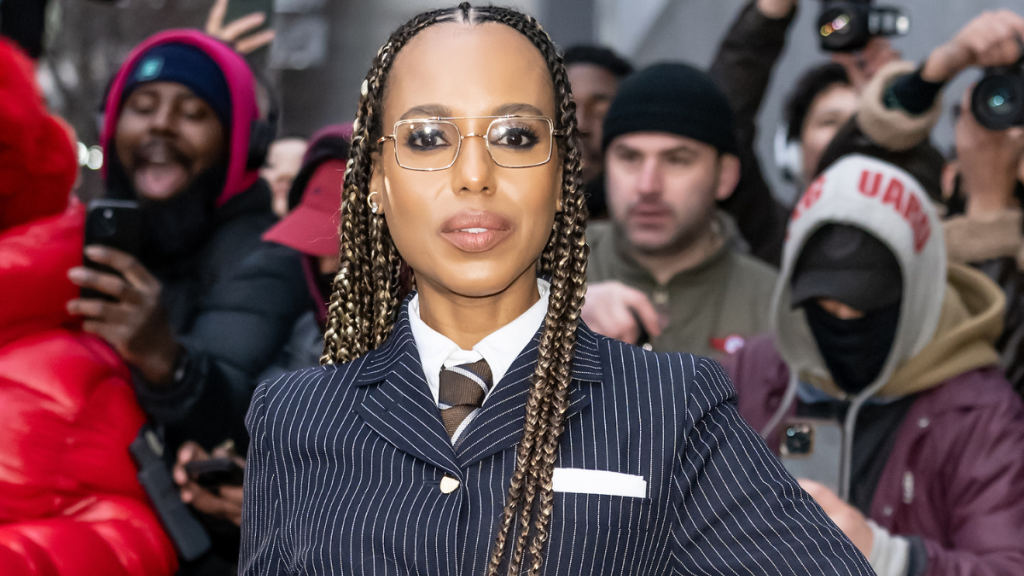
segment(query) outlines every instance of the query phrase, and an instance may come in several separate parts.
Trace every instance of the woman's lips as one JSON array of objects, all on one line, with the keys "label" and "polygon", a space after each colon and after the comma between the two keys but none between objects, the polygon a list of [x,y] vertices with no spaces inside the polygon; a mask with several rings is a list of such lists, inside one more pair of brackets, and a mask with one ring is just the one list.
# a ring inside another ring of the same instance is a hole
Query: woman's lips
[{"label": "woman's lips", "polygon": [[512,234],[512,226],[510,221],[500,215],[489,212],[474,212],[464,211],[456,214],[444,222],[441,227],[440,235],[460,250],[467,252],[484,252],[494,248]]}]

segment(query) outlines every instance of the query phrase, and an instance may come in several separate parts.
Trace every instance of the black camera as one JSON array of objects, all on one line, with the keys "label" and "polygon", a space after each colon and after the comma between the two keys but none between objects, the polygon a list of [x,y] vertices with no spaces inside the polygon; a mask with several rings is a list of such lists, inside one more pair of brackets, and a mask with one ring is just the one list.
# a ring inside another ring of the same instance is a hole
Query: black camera
[{"label": "black camera", "polygon": [[837,52],[847,52],[864,48],[872,37],[881,36],[897,36],[904,35],[909,31],[910,23],[909,17],[900,8],[889,6],[874,6],[871,0],[822,0],[822,8],[818,20],[818,32],[820,36],[820,45],[823,50]]},{"label": "black camera", "polygon": [[[1013,65],[986,69],[983,77],[976,85],[971,94],[971,110],[978,123],[989,130],[1002,131],[1014,126],[1024,126],[1024,58]],[[1021,53],[1024,55],[1024,46]]]}]

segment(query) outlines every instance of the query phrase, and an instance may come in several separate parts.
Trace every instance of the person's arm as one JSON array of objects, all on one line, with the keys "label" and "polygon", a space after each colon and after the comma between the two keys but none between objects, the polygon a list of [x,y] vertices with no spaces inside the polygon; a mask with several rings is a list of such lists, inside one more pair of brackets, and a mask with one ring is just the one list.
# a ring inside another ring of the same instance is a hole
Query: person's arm
[{"label": "person's arm", "polygon": [[876,143],[892,150],[899,151],[910,149],[927,138],[941,114],[941,89],[962,71],[973,66],[989,67],[1012,64],[1021,58],[1020,38],[1024,36],[1024,18],[1014,12],[1003,10],[984,13],[970,21],[950,40],[934,49],[920,67],[908,62],[892,63],[883,68],[867,86],[864,92],[857,118],[861,130]]},{"label": "person's arm", "polygon": [[796,0],[758,0],[749,4],[740,12],[721,44],[709,71],[711,76],[729,101],[734,113],[741,169],[740,181],[730,198],[721,203],[721,207],[732,215],[754,255],[773,265],[779,265],[788,215],[788,211],[774,200],[755,152],[757,134],[756,121],[774,67],[785,45],[786,34],[795,16]]},{"label": "person's arm", "polygon": [[159,422],[179,428],[187,427],[186,436],[207,448],[232,438],[238,446],[246,446],[247,438],[243,423],[259,374],[271,363],[287,340],[296,318],[309,308],[310,298],[297,253],[281,246],[264,244],[233,272],[219,282],[203,301],[201,309],[190,330],[178,339],[184,352],[176,367],[173,384],[162,386],[148,381],[136,371],[136,391],[143,408]]},{"label": "person's arm", "polygon": [[713,60],[709,72],[716,84],[726,96],[734,112],[736,125],[742,144],[753,143],[755,136],[755,123],[775,65],[785,45],[787,33],[796,15],[796,0],[757,0],[746,5],[740,12],[727,32]]},{"label": "person's arm", "polygon": [[276,475],[274,462],[275,450],[268,432],[267,396],[273,384],[266,382],[259,386],[253,396],[252,405],[245,421],[252,440],[249,446],[243,491],[244,499],[241,521],[241,541],[238,566],[239,576],[274,575],[285,573],[285,559],[281,549],[282,545],[281,502],[278,483],[281,479]]},{"label": "person's arm", "polygon": [[721,367],[707,359],[699,359],[688,397],[686,414],[688,430],[678,453],[676,523],[671,542],[679,573],[710,574],[730,573],[872,575],[873,571],[862,554],[786,471],[758,436],[739,415],[734,407],[735,391]]}]

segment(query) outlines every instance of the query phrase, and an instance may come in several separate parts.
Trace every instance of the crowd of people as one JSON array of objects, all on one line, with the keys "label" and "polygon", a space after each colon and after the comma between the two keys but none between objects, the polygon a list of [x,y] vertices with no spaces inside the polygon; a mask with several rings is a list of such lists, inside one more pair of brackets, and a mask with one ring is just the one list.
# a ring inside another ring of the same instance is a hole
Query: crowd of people
[{"label": "crowd of people", "polygon": [[[521,567],[531,573],[814,573],[951,576],[1024,575],[1024,125],[993,131],[978,123],[966,92],[955,119],[955,151],[944,156],[929,139],[942,111],[944,87],[967,69],[1012,65],[1024,58],[1024,16],[1006,11],[979,14],[919,63],[906,61],[880,36],[856,54],[837,52],[796,81],[785,107],[779,159],[758,157],[757,117],[798,8],[798,0],[751,0],[734,18],[708,70],[673,61],[639,67],[600,45],[556,49],[537,22],[512,10],[463,6],[425,13],[398,30],[378,53],[360,95],[359,117],[303,138],[278,138],[276,100],[244,58],[237,27],[163,31],[139,44],[116,71],[103,104],[104,192],[91,209],[76,199],[76,137],[68,124],[48,111],[28,54],[12,40],[0,38],[0,427],[0,575],[61,574],[474,573]],[[86,241],[93,213],[128,206],[138,228],[133,250]],[[576,468],[646,479],[642,494],[567,487]],[[778,164],[801,193],[793,206],[781,204],[764,173]],[[466,198],[489,198],[495,214],[467,209]],[[433,498],[469,490],[455,509]],[[382,505],[380,486],[403,495]]]}]

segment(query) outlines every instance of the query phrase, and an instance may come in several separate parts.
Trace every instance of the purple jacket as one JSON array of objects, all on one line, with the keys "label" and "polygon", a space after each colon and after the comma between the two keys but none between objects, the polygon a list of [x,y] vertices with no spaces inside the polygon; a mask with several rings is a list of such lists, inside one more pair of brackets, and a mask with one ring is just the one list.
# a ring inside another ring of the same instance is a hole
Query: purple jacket
[{"label": "purple jacket", "polygon": [[[996,367],[968,371],[926,391],[915,401],[899,430],[899,436],[873,497],[870,518],[893,534],[923,537],[928,553],[927,576],[1024,576],[1024,405]],[[738,391],[739,410],[756,431],[765,427],[781,401],[789,379],[787,366],[775,348],[772,335],[763,335],[750,341],[725,364]],[[778,453],[777,435],[772,434],[768,445]]]}]

